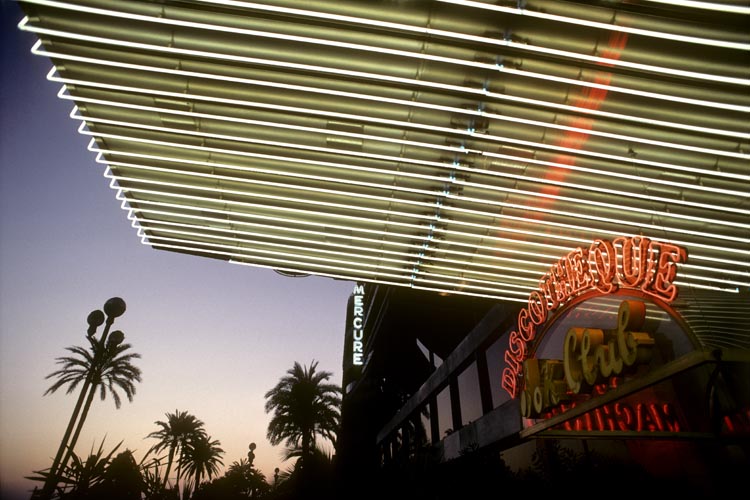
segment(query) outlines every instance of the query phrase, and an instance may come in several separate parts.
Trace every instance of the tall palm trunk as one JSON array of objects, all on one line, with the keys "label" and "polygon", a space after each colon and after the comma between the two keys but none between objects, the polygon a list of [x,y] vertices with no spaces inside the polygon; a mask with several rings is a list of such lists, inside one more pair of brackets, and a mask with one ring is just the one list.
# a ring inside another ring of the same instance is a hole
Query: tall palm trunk
[{"label": "tall palm trunk", "polygon": [[170,450],[169,453],[167,466],[164,478],[163,484],[165,489],[168,481],[169,472],[170,473],[174,458],[175,452],[175,446],[170,446]]},{"label": "tall palm trunk", "polygon": [[[98,388],[101,383],[101,378],[98,373],[95,373],[91,382],[85,404],[82,410],[81,415],[76,428],[64,457],[59,466],[60,471],[64,470],[65,466],[72,455],[77,442],[91,406],[94,397]],[[97,366],[93,371],[98,372],[101,368]]]},{"label": "tall palm trunk", "polygon": [[[175,485],[179,494],[180,488],[180,481],[182,474],[182,456],[183,452],[181,447],[180,453],[180,457],[178,460],[176,476],[176,483]],[[184,493],[184,487],[183,489],[183,495]]]},{"label": "tall palm trunk", "polygon": [[303,470],[310,461],[309,459],[312,452],[312,434],[307,431],[303,433],[302,440],[302,453],[301,457],[303,461],[301,465],[302,465]]},{"label": "tall palm trunk", "polygon": [[185,489],[183,493],[183,498],[187,499],[196,493],[200,484],[201,478],[201,471],[197,471],[194,479],[194,483],[192,486],[192,492],[189,485],[186,485]]},{"label": "tall palm trunk", "polygon": [[68,442],[72,433],[85,399],[91,382],[91,376],[88,376],[84,383],[75,406],[68,425],[61,442],[60,446],[51,466],[48,477],[43,488],[41,498],[45,500],[51,497],[52,492],[57,484],[57,477],[58,469],[62,470],[61,461],[64,454],[67,460],[69,451],[73,446],[68,446]]}]

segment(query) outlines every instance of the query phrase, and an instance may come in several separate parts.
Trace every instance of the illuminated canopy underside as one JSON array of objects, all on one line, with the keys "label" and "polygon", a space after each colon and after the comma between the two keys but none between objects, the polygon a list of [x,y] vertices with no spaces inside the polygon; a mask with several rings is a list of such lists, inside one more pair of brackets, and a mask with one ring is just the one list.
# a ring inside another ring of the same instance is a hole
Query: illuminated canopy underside
[{"label": "illuminated canopy underside", "polygon": [[157,248],[297,273],[523,301],[557,259],[595,239],[637,234],[686,247],[690,258],[677,272],[683,291],[719,290],[746,294],[750,280],[750,7],[707,7],[701,2],[621,2],[526,1],[520,10],[515,2],[409,1],[278,1],[259,3],[235,1],[114,2],[103,0],[60,2],[22,1],[28,19],[20,27],[40,37],[34,53],[51,58],[55,66],[50,78],[64,85],[60,97],[73,101],[81,133],[92,136],[91,147],[146,243]]}]

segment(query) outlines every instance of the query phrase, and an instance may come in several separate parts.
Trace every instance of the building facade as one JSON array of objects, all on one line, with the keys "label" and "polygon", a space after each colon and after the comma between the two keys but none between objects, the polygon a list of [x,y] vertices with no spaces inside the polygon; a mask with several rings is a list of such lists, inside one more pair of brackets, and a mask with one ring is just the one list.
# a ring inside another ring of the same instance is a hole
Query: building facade
[{"label": "building facade", "polygon": [[[367,285],[354,287],[344,357],[345,386],[340,457],[345,477],[357,478],[350,484],[379,484],[409,492],[415,498],[441,498],[447,493],[480,492],[498,480],[510,488],[604,487],[611,489],[627,478],[628,493],[682,492],[709,499],[738,485],[750,463],[750,316],[747,292],[735,296],[679,289],[677,264],[688,257],[682,248],[643,238],[628,238],[595,241],[588,249],[577,249],[564,256],[545,274],[525,305],[473,300],[470,308],[452,296],[430,296]],[[354,337],[363,342],[362,363],[357,365],[359,345]]]}]

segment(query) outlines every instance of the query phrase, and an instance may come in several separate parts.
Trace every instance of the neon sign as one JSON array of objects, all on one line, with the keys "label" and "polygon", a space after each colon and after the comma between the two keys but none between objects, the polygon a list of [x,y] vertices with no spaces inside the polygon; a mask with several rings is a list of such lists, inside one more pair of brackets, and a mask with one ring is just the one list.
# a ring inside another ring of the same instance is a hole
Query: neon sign
[{"label": "neon sign", "polygon": [[617,237],[613,240],[596,239],[587,249],[577,248],[563,257],[541,278],[538,289],[530,293],[527,305],[517,315],[517,328],[509,335],[509,344],[504,356],[507,366],[503,370],[501,382],[503,388],[515,399],[518,395],[518,381],[522,373],[523,362],[528,358],[529,343],[533,341],[538,327],[544,323],[553,312],[566,302],[586,292],[595,291],[605,294],[614,293],[620,289],[634,289],[668,303],[673,302],[677,295],[678,289],[673,283],[677,271],[676,264],[687,261],[687,253],[684,248],[668,243],[653,241],[644,236]]},{"label": "neon sign", "polygon": [[364,285],[357,285],[354,286],[353,297],[354,304],[353,308],[352,321],[353,340],[352,349],[352,363],[359,366],[363,364],[363,360],[364,308]]},{"label": "neon sign", "polygon": [[[631,404],[619,402],[613,404],[601,406],[571,421],[567,421],[562,424],[562,429],[570,431],[624,431],[647,432],[681,432],[681,426],[674,406],[670,403],[641,403]],[[563,405],[552,411],[550,416],[558,413],[564,413],[576,405]]]},{"label": "neon sign", "polygon": [[642,302],[626,300],[620,304],[618,312],[618,324],[616,329],[610,330],[571,327],[565,336],[563,354],[563,360],[549,360],[529,359],[524,362],[525,387],[521,395],[521,410],[524,417],[535,417],[566,400],[575,394],[592,392],[594,388],[610,382],[612,378],[633,371],[640,365],[648,363],[651,359],[655,341],[648,333],[636,331],[643,326],[645,319],[645,306]]}]

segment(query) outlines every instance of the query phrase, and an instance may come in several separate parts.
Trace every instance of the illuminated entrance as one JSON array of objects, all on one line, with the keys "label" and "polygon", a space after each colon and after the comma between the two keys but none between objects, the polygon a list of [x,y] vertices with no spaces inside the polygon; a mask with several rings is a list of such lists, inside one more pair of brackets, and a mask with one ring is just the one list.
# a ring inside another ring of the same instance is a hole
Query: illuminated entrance
[{"label": "illuminated entrance", "polygon": [[[414,460],[425,447],[432,448],[443,463],[466,460],[473,453],[500,453],[513,470],[527,468],[548,444],[558,443],[573,454],[606,454],[607,458],[669,480],[681,477],[680,463],[709,470],[734,461],[731,449],[750,438],[750,356],[741,344],[697,321],[697,311],[718,310],[717,300],[730,300],[682,286],[681,273],[688,264],[688,253],[681,247],[642,236],[623,236],[609,240],[599,239],[562,255],[522,306],[498,302],[465,335],[377,435],[382,467],[388,468]],[[368,337],[377,338],[385,333],[368,328]]]}]

